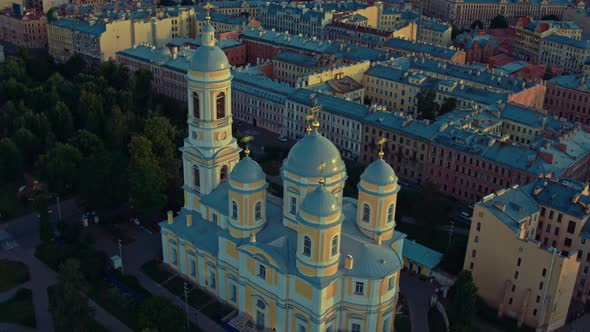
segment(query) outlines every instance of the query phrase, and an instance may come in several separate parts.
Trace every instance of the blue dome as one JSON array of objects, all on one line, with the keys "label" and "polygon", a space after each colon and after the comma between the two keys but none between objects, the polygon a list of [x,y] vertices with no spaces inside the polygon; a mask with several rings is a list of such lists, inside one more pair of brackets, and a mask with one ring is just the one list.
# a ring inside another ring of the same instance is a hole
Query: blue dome
[{"label": "blue dome", "polygon": [[325,162],[327,165],[323,172],[324,176],[331,176],[339,172],[345,171],[345,165],[341,158],[340,152],[332,142],[318,133],[316,130],[310,134],[305,136],[292,147],[283,166],[287,170],[303,177],[319,177],[323,174],[320,171],[320,164]]},{"label": "blue dome", "polygon": [[339,211],[340,206],[336,197],[322,186],[318,186],[317,188],[308,194],[306,196],[301,206],[301,211],[309,214],[314,216],[323,217],[331,216]]},{"label": "blue dome", "polygon": [[217,46],[213,45],[213,46],[202,45],[194,52],[191,58],[189,65],[189,71],[204,72],[213,72],[222,70],[230,68],[230,65],[228,61],[227,57],[223,51]]},{"label": "blue dome", "polygon": [[371,184],[379,186],[386,186],[397,182],[398,179],[392,167],[386,162],[383,159],[379,158],[369,165],[365,170],[361,176],[361,180],[365,181]]},{"label": "blue dome", "polygon": [[253,183],[257,182],[261,180],[265,180],[265,174],[262,169],[258,163],[248,156],[246,156],[238,162],[229,175],[230,179],[237,182],[246,184],[249,183]]}]

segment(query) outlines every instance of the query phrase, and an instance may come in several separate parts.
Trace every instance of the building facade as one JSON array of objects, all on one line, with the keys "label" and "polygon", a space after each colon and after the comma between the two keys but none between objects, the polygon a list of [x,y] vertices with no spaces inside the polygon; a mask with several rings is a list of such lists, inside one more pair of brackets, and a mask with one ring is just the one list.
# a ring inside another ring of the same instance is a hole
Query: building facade
[{"label": "building facade", "polygon": [[476,62],[483,63],[487,63],[490,57],[493,57],[497,53],[499,45],[497,41],[490,35],[477,31],[465,32],[457,36],[453,43],[455,47],[464,50],[466,54],[466,63],[471,63]]},{"label": "building facade", "polygon": [[580,76],[571,75],[557,77],[547,82],[547,90],[545,96],[544,108],[551,114],[572,122],[580,123],[584,125],[590,125],[590,81]]},{"label": "building facade", "polygon": [[8,8],[0,10],[0,33],[2,36],[4,41],[19,46],[24,46],[28,48],[47,48],[47,20],[45,15],[41,12],[29,11],[25,11],[21,13],[15,13],[11,8]]},{"label": "building facade", "polygon": [[188,76],[189,134],[182,149],[183,157],[185,201],[176,218],[170,210],[167,220],[160,224],[164,262],[185,278],[237,309],[259,329],[271,329],[289,331],[392,331],[398,295],[399,273],[402,267],[403,234],[395,231],[395,204],[399,187],[393,169],[379,158],[367,168],[361,178],[359,199],[341,197],[346,171],[338,149],[318,132],[320,125],[316,116],[304,137],[291,149],[282,169],[284,188],[283,200],[266,193],[267,184],[261,167],[249,155],[249,149],[245,150],[245,157],[240,160],[236,139],[232,137],[231,80],[230,67],[221,50],[214,46],[213,28],[207,25],[203,31],[203,46],[196,51],[189,65]]},{"label": "building facade", "polygon": [[590,39],[580,40],[557,35],[551,35],[541,40],[540,53],[540,62],[548,65],[559,66],[572,73],[578,73],[583,71],[583,66],[590,58]]},{"label": "building facade", "polygon": [[[551,195],[553,191],[547,184],[556,180],[540,179],[522,187],[516,186],[498,191],[485,197],[475,206],[465,261],[464,268],[472,273],[479,294],[487,304],[497,310],[499,316],[506,316],[516,319],[518,324],[534,328],[538,331],[554,331],[565,324],[569,307],[575,287],[577,275],[580,265],[576,251],[558,249],[542,245],[537,239],[537,232],[544,226],[547,195]],[[586,203],[588,195],[578,201],[565,203],[579,212]],[[561,201],[570,199],[564,197]]]},{"label": "building facade", "polygon": [[570,39],[581,40],[582,29],[575,22],[548,21],[538,20],[532,21],[527,17],[519,18],[515,26],[515,32],[513,44],[513,50],[512,55],[518,58],[533,62],[539,62],[541,57],[541,43],[543,39],[551,35],[557,35],[566,37]]}]

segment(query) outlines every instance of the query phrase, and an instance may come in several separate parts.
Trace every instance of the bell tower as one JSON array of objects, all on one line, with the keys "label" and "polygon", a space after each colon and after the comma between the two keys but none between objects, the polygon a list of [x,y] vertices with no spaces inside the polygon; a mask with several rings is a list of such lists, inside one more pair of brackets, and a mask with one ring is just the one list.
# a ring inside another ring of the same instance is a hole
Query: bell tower
[{"label": "bell tower", "polygon": [[216,44],[215,31],[211,25],[209,12],[212,6],[208,4],[204,7],[207,11],[206,23],[201,32],[202,46],[195,51],[190,60],[186,78],[187,82],[188,106],[188,135],[181,150],[183,154],[184,186],[185,194],[185,208],[199,210],[199,201],[201,197],[210,193],[218,186],[220,182],[226,180],[228,175],[239,160],[239,154],[240,150],[235,139],[232,135],[231,89],[232,76],[229,63],[225,54]]}]

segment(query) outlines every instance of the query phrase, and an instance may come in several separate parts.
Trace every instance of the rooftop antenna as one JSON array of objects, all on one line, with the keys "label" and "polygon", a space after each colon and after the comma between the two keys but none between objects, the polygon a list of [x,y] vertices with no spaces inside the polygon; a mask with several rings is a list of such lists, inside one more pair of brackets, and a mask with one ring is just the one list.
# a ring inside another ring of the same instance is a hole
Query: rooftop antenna
[{"label": "rooftop antenna", "polygon": [[250,152],[251,152],[249,148],[249,143],[254,140],[254,136],[249,136],[246,136],[240,139],[241,144],[245,144],[244,154],[247,156],[249,156]]},{"label": "rooftop antenna", "polygon": [[327,166],[327,163],[323,162],[319,165],[320,172],[320,176],[319,181],[318,181],[321,186],[324,186],[325,184],[324,170]]},{"label": "rooftop antenna", "polygon": [[381,137],[378,141],[377,143],[379,147],[379,151],[378,154],[379,158],[383,159],[384,154],[383,147],[387,140],[385,137]]}]

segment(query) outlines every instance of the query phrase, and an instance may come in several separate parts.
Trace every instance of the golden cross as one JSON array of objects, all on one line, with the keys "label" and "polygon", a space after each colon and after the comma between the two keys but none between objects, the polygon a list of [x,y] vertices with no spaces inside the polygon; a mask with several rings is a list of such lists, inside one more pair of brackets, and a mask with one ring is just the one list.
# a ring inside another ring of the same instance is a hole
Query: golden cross
[{"label": "golden cross", "polygon": [[242,138],[240,140],[241,143],[246,145],[244,152],[246,156],[249,156],[250,152],[249,147],[249,143],[254,140],[254,136],[249,135]]},{"label": "golden cross", "polygon": [[212,9],[216,7],[214,6],[208,2],[203,6],[203,9],[205,9],[207,13],[206,18],[208,21],[211,18],[210,15],[211,8]]},{"label": "golden cross", "polygon": [[383,147],[387,140],[385,137],[381,137],[378,141],[377,143],[379,147],[379,152],[378,154],[380,158],[383,158],[384,154]]},{"label": "golden cross", "polygon": [[327,163],[323,162],[319,165],[320,173],[320,177],[319,181],[320,185],[326,184],[325,183],[325,177],[323,175],[324,170],[327,166]]}]

